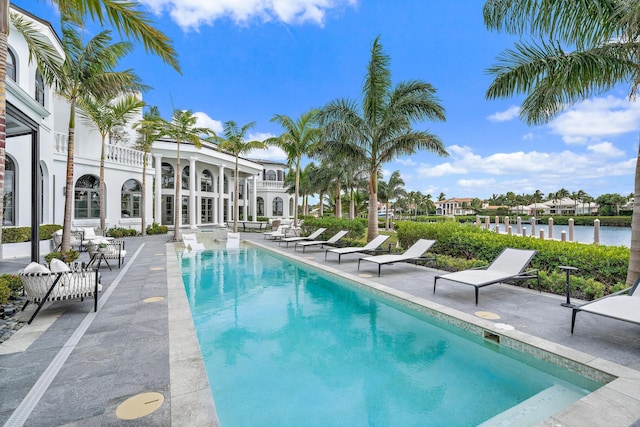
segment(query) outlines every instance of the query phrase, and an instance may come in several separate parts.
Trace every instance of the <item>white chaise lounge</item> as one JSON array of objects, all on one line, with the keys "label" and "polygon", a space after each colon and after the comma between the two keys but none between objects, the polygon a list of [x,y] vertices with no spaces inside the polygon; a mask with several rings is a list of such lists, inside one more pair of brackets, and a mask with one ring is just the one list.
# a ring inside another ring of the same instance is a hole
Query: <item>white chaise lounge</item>
[{"label": "white chaise lounge", "polygon": [[280,239],[280,244],[285,243],[287,244],[286,247],[288,247],[288,244],[302,241],[309,241],[317,239],[325,230],[326,232],[326,228],[319,228],[316,230],[308,236],[300,236],[288,237]]},{"label": "white chaise lounge", "polygon": [[603,316],[636,324],[640,324],[640,278],[638,278],[632,287],[623,290],[573,308],[571,328],[571,332],[573,335],[575,323],[577,313],[581,311],[589,313]]},{"label": "white chaise lounge", "polygon": [[197,241],[197,238],[195,234],[184,234],[182,235],[183,244],[184,244],[186,249],[196,251],[200,251],[205,249],[205,245]]},{"label": "white chaise lounge", "polygon": [[323,240],[303,241],[297,242],[295,246],[294,245],[294,250],[297,250],[297,247],[300,246],[302,247],[304,253],[306,247],[311,246],[315,246],[320,245],[322,248],[325,245],[331,245],[335,244],[343,237],[348,233],[348,230],[341,230],[333,236],[327,240]]},{"label": "white chaise lounge", "polygon": [[436,289],[436,284],[438,279],[443,279],[475,287],[475,300],[478,305],[479,288],[510,280],[522,280],[537,279],[538,283],[538,287],[540,290],[540,280],[537,269],[524,271],[536,253],[536,250],[529,250],[509,248],[505,248],[495,259],[491,264],[485,267],[480,267],[476,269],[471,269],[440,275],[436,275],[434,279],[434,294]]},{"label": "white chaise lounge", "polygon": [[338,256],[338,261],[340,265],[342,255],[356,253],[365,253],[369,252],[374,251],[391,236],[387,235],[378,235],[378,236],[362,247],[350,247],[334,248],[330,248],[325,251],[325,261],[327,258],[327,253],[336,253]]},{"label": "white chaise lounge", "polygon": [[385,264],[392,264],[398,262],[402,262],[418,260],[422,259],[424,253],[428,251],[435,242],[435,240],[419,239],[402,254],[395,254],[372,256],[358,259],[358,269],[359,271],[361,261],[366,261],[378,264],[378,277],[381,273],[381,266]]}]

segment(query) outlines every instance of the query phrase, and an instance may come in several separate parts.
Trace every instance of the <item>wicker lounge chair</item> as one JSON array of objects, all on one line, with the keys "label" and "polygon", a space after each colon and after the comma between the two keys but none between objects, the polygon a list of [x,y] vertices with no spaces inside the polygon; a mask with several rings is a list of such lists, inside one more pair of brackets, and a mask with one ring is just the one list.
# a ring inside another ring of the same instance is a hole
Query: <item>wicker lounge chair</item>
[{"label": "wicker lounge chair", "polygon": [[536,250],[528,250],[509,248],[505,248],[495,259],[489,266],[466,270],[435,276],[434,281],[434,294],[436,289],[436,283],[439,278],[472,286],[475,288],[475,300],[478,305],[479,288],[510,280],[522,280],[537,279],[538,283],[538,287],[540,290],[540,279],[537,269],[524,271],[536,253]]},{"label": "wicker lounge chair", "polygon": [[99,282],[99,274],[97,270],[87,269],[73,270],[63,262],[55,258],[51,262],[51,269],[34,261],[18,273],[23,285],[27,301],[22,308],[23,311],[30,302],[36,303],[38,307],[29,320],[28,325],[32,322],[47,301],[58,301],[72,299],[78,299],[83,300],[86,296],[95,298],[94,311],[97,311],[98,293],[101,289]]},{"label": "wicker lounge chair", "polygon": [[297,250],[297,247],[300,246],[302,247],[304,253],[306,246],[313,246],[320,245],[322,248],[325,245],[332,245],[337,244],[338,241],[348,233],[348,230],[341,230],[333,236],[327,240],[323,240],[303,241],[297,242],[295,246],[294,245],[294,250]]},{"label": "wicker lounge chair", "polygon": [[[111,271],[111,267],[107,260],[118,260],[118,268],[120,268],[126,255],[125,245],[124,241],[100,239],[93,239],[87,245],[87,249],[90,259],[88,266],[93,267],[100,268],[102,261],[104,261]],[[103,244],[104,248],[99,247]]]},{"label": "wicker lounge chair", "polygon": [[573,308],[571,328],[571,332],[573,335],[577,312],[582,311],[636,324],[640,324],[640,278],[638,278],[632,287],[620,291],[595,300]]},{"label": "wicker lounge chair", "polygon": [[387,235],[378,235],[378,236],[362,247],[352,247],[332,248],[325,250],[325,260],[327,259],[327,255],[329,252],[338,254],[338,261],[340,265],[342,255],[354,253],[369,253],[376,250],[383,243],[391,236]]},{"label": "wicker lounge chair", "polygon": [[325,230],[326,232],[326,228],[320,228],[316,230],[313,233],[308,236],[298,236],[288,237],[280,239],[280,246],[283,242],[288,244],[286,246],[287,248],[289,243],[293,243],[301,241],[309,241],[317,239]]},{"label": "wicker lounge chair", "polygon": [[424,258],[423,254],[428,251],[435,242],[435,240],[420,239],[410,247],[402,254],[395,254],[372,256],[358,259],[358,269],[359,271],[361,261],[369,261],[378,264],[378,277],[381,273],[381,266],[385,264],[392,264],[398,262],[403,262],[419,260]]}]

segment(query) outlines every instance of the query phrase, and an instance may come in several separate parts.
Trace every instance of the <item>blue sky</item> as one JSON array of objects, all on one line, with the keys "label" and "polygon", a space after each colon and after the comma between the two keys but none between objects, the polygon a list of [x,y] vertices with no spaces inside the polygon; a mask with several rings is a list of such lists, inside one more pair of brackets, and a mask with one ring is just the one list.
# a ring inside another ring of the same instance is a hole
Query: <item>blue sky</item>
[{"label": "blue sky", "polygon": [[[153,14],[156,26],[174,40],[183,75],[138,48],[122,65],[135,69],[145,82],[154,88],[143,96],[148,105],[157,105],[165,118],[170,118],[173,107],[198,113],[200,124],[221,132],[223,121],[234,120],[240,125],[256,120],[252,137],[260,139],[283,132],[271,119],[275,113],[293,117],[338,98],[359,99],[372,43],[379,34],[385,52],[390,56],[393,83],[416,78],[433,84],[448,116],[445,123],[422,122],[414,125],[439,135],[452,156],[443,159],[425,151],[384,164],[385,176],[399,169],[408,189],[438,196],[489,198],[492,194],[554,192],[563,187],[571,191],[583,190],[595,197],[604,193],[630,194],[632,190],[640,124],[640,104],[628,101],[626,86],[571,107],[546,126],[529,127],[518,119],[519,98],[488,101],[484,95],[492,79],[486,72],[500,52],[513,46],[513,37],[486,31],[482,19],[482,0],[437,1],[408,0],[139,0]],[[51,22],[57,29],[58,17],[46,0],[13,0],[15,4]],[[267,152],[253,153],[249,156],[285,161],[281,152],[273,148]]]}]

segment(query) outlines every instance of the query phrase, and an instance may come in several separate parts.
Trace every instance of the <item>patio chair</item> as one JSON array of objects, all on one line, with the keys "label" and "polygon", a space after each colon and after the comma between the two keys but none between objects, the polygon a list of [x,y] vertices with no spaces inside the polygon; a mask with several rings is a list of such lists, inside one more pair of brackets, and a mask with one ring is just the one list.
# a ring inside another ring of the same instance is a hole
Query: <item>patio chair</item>
[{"label": "patio chair", "polygon": [[204,244],[201,243],[197,241],[197,239],[196,234],[182,234],[182,238],[183,244],[184,244],[186,249],[190,250],[199,251],[204,250],[205,248]]},{"label": "patio chair", "polygon": [[270,239],[275,239],[281,236],[284,237],[285,235],[285,230],[290,226],[281,224],[274,230],[268,232],[264,232],[263,235],[265,239],[269,238]]},{"label": "patio chair", "polygon": [[280,245],[283,243],[287,243],[286,247],[288,247],[288,244],[294,242],[314,240],[318,238],[325,230],[326,232],[326,228],[318,228],[318,229],[308,236],[300,236],[286,237],[279,240]]},{"label": "patio chair", "polygon": [[101,289],[98,270],[86,269],[73,270],[59,259],[53,259],[50,265],[51,269],[36,262],[31,263],[18,273],[23,285],[27,300],[22,309],[23,311],[30,302],[37,303],[37,308],[29,320],[28,325],[32,322],[47,301],[58,301],[72,299],[79,299],[83,301],[85,297],[94,297],[94,311],[97,311],[98,294]]},{"label": "patio chair", "polygon": [[[111,271],[111,267],[107,261],[111,259],[113,260],[117,259],[118,263],[118,268],[120,268],[126,255],[125,245],[124,241],[100,239],[93,239],[87,245],[87,249],[90,259],[87,267],[95,267],[99,268],[103,259]],[[104,243],[104,248],[99,247]]]},{"label": "patio chair", "polygon": [[[82,251],[84,246],[83,243],[83,231],[70,231],[70,244],[72,248]],[[52,233],[52,241],[54,246],[53,251],[59,251],[61,247],[62,243],[62,238],[63,230],[59,229]]]},{"label": "patio chair", "polygon": [[571,332],[573,335],[575,323],[577,313],[581,311],[628,322],[636,324],[640,324],[640,286],[640,278],[638,278],[632,287],[620,291],[595,300],[573,308],[571,328]]},{"label": "patio chair", "polygon": [[325,250],[325,260],[327,259],[327,255],[329,252],[338,254],[338,260],[340,265],[342,255],[354,253],[365,253],[369,252],[374,251],[391,236],[387,235],[378,235],[378,236],[362,247],[352,247],[332,248]]},{"label": "patio chair", "polygon": [[[385,264],[392,264],[398,262],[405,262],[426,259],[422,255],[427,252],[436,241],[434,240],[419,239],[402,254],[395,254],[372,256],[358,259],[358,269],[359,271],[361,261],[369,261],[378,264],[378,278],[381,273],[381,266]],[[434,259],[430,257],[429,259]]]},{"label": "patio chair", "polygon": [[303,254],[306,247],[311,246],[320,245],[322,248],[325,245],[334,245],[343,237],[348,233],[348,230],[341,230],[333,236],[327,240],[320,240],[304,241],[296,242],[294,248],[297,252],[297,247],[300,246],[303,248]]},{"label": "patio chair", "polygon": [[229,249],[235,249],[239,248],[240,244],[240,233],[231,233],[231,232],[227,234],[227,239],[226,248]]},{"label": "patio chair", "polygon": [[505,248],[494,260],[491,264],[487,266],[440,275],[436,275],[434,279],[434,294],[436,289],[436,284],[438,279],[443,279],[475,287],[475,300],[478,305],[479,288],[511,280],[522,280],[537,279],[539,291],[541,290],[539,274],[537,269],[524,271],[536,253],[536,250],[528,250],[509,248]]},{"label": "patio chair", "polygon": [[110,240],[113,238],[109,237],[106,237],[102,235],[98,234],[95,233],[95,229],[92,227],[85,227],[80,230],[79,230],[82,234],[82,244],[85,248],[89,242],[95,239],[105,239]]}]

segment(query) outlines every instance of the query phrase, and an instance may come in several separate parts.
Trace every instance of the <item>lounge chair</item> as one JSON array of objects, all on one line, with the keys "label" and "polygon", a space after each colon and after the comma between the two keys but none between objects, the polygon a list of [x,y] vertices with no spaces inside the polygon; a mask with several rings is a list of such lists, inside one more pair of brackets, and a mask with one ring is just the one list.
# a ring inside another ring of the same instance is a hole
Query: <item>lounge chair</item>
[{"label": "lounge chair", "polygon": [[436,287],[436,283],[438,279],[443,279],[468,285],[475,287],[475,301],[477,306],[478,302],[479,288],[510,280],[522,280],[537,279],[538,283],[538,287],[540,290],[540,279],[537,269],[524,271],[536,253],[536,250],[528,250],[509,248],[505,248],[495,259],[489,266],[466,270],[435,276],[434,281],[434,294]]},{"label": "lounge chair", "polygon": [[284,230],[289,227],[287,226],[289,225],[284,225],[280,224],[282,225],[278,225],[276,229],[271,231],[266,232],[262,232],[265,239],[269,238],[270,239],[276,239],[274,238],[281,235],[284,236]]},{"label": "lounge chair", "polygon": [[297,242],[293,249],[297,251],[297,247],[300,246],[302,247],[304,253],[306,247],[311,246],[320,245],[322,248],[325,245],[331,245],[335,244],[343,237],[348,233],[348,230],[341,230],[333,236],[327,240],[321,240],[303,241]]},{"label": "lounge chair", "polygon": [[27,300],[22,309],[26,308],[29,303],[34,302],[38,306],[28,322],[30,325],[47,301],[57,301],[71,299],[78,299],[82,300],[86,297],[94,297],[94,311],[97,311],[98,294],[101,289],[99,282],[99,274],[97,270],[87,269],[73,270],[63,262],[57,259],[52,259],[50,269],[43,265],[33,262],[28,265],[18,274],[23,284]]},{"label": "lounge chair", "polygon": [[636,324],[640,324],[640,278],[638,278],[632,287],[620,291],[573,308],[571,328],[571,332],[573,335],[577,312],[582,311]]},{"label": "lounge chair", "polygon": [[329,252],[338,254],[338,260],[340,265],[342,255],[354,253],[365,253],[369,252],[374,251],[391,236],[387,235],[378,235],[378,236],[362,247],[352,247],[332,248],[325,250],[325,260],[327,259],[327,255]]},{"label": "lounge chair", "polygon": [[288,237],[280,239],[280,245],[283,243],[287,243],[286,247],[288,247],[288,244],[293,242],[306,241],[314,240],[318,238],[325,230],[326,232],[326,228],[320,228],[318,229],[308,236],[300,236]]},{"label": "lounge chair", "polygon": [[[87,249],[90,259],[86,267],[94,267],[99,269],[103,260],[111,271],[111,267],[108,261],[109,259],[118,261],[118,269],[124,263],[124,259],[126,255],[125,242],[117,240],[107,240],[103,238],[96,238],[96,239],[89,241],[87,245]],[[104,247],[100,247],[101,243]]]},{"label": "lounge chair", "polygon": [[186,249],[191,250],[197,251],[204,250],[205,246],[201,243],[197,241],[197,238],[195,234],[184,234],[182,235],[183,245],[184,243]]},{"label": "lounge chair", "polygon": [[358,259],[358,269],[359,271],[361,261],[369,261],[378,264],[378,277],[381,275],[381,266],[385,264],[392,264],[398,262],[403,262],[423,259],[423,254],[430,249],[435,242],[435,240],[420,239],[410,247],[402,254],[395,254],[372,256]]}]

